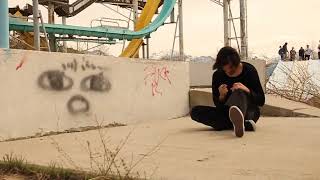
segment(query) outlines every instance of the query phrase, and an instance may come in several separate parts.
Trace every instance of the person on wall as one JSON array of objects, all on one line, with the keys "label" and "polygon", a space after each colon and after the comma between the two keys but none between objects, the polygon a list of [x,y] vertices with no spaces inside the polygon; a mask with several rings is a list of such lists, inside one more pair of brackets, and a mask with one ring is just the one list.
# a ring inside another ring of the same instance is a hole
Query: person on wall
[{"label": "person on wall", "polygon": [[319,40],[318,51],[318,58],[320,61],[320,42]]},{"label": "person on wall", "polygon": [[292,49],[290,51],[290,61],[294,61],[296,58],[296,52],[293,46]]},{"label": "person on wall", "polygon": [[280,56],[281,60],[285,60],[284,51],[282,47],[283,46],[280,46],[278,52],[278,53]]},{"label": "person on wall", "polygon": [[307,47],[305,51],[305,60],[310,60],[313,53],[313,52],[309,45],[307,45]]},{"label": "person on wall", "polygon": [[305,58],[305,51],[302,46],[299,51],[299,60],[304,60]]}]

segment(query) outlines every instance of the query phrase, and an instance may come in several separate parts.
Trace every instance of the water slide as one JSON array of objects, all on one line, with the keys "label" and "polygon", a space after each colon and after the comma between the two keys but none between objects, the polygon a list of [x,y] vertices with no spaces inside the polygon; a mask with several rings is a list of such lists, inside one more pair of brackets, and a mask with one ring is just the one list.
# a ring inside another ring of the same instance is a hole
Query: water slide
[{"label": "water slide", "polygon": [[[112,27],[93,27],[95,28],[77,26],[56,24],[46,24],[44,25],[46,29],[47,33],[50,33],[62,35],[72,35],[103,38],[102,37],[107,38],[111,40],[115,39],[124,40],[122,39],[137,41],[131,43],[129,45],[121,56],[132,56],[132,54],[137,53],[135,49],[139,49],[140,45],[138,47],[138,41],[133,39],[139,39],[149,35],[163,25],[166,19],[170,16],[171,12],[175,6],[176,0],[164,0],[162,8],[156,19],[151,23],[150,22],[154,14],[154,9],[157,9],[159,4],[159,0],[148,0],[146,5],[136,27],[136,31],[129,30],[125,29],[120,29]],[[23,22],[13,18],[10,18],[9,24],[10,30],[26,32],[33,32],[33,23],[27,22]],[[42,30],[42,28],[39,29]]]},{"label": "water slide", "polygon": [[[160,3],[161,3],[161,0],[148,0],[144,8],[140,17],[136,23],[135,26],[135,31],[138,31],[142,29],[148,25],[150,23],[158,8]],[[143,43],[143,39],[141,38],[139,39],[133,39],[122,53],[120,56],[121,57],[128,57],[133,58],[138,56],[139,50]]]}]

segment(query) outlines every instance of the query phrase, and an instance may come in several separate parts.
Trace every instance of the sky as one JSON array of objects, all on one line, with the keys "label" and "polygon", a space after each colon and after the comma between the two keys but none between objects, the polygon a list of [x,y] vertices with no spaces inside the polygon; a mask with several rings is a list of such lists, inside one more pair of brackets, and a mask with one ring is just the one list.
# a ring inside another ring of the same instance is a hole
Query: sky
[{"label": "sky", "polygon": [[[288,41],[288,48],[295,47],[296,50],[309,44],[315,49],[318,45],[320,38],[319,8],[320,4],[320,0],[310,0],[306,1],[298,0],[248,0],[248,29],[249,53],[272,57],[277,55],[279,46]],[[198,56],[215,56],[217,52],[223,45],[223,13],[222,8],[209,0],[183,0],[184,22],[184,39],[185,53],[189,55]],[[171,24],[160,27],[157,32],[151,33],[150,48],[151,54],[162,52],[170,52],[172,48],[174,35],[175,25]],[[122,18],[100,4],[94,4],[76,16],[68,19],[66,23],[76,25],[89,26],[92,19],[104,17]],[[9,0],[9,6],[13,7],[17,5],[23,6],[27,3],[32,4],[32,0]],[[114,55],[118,55],[122,49],[122,45],[109,46],[104,48]],[[232,8],[236,17],[238,13],[237,0],[233,0],[234,4]],[[41,9],[45,22],[47,18],[47,10],[43,7]],[[61,18],[56,17],[56,23],[61,23]],[[128,15],[127,11],[119,10],[122,12]],[[71,3],[76,0],[70,0]]]}]

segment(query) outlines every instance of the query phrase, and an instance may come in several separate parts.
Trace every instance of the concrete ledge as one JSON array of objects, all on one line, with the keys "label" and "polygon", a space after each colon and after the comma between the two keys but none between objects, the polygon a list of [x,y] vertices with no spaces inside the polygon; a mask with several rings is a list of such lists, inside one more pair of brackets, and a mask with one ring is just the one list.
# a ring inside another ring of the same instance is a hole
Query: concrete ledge
[{"label": "concrete ledge", "polygon": [[[320,117],[320,110],[317,108],[301,103],[295,102],[279,97],[271,95],[266,95],[266,102],[265,106],[261,108],[261,109],[262,116],[271,117]],[[190,106],[191,108],[195,106],[201,105],[208,106],[214,106],[214,102],[213,104],[211,89],[192,89],[189,94],[190,96]]]},{"label": "concrete ledge", "polygon": [[[191,87],[211,87],[212,85],[212,75],[214,71],[212,69],[214,62],[210,63],[193,62],[189,62],[190,66],[190,83]],[[257,69],[260,79],[262,85],[265,91],[266,79],[265,81],[266,73],[266,62],[263,60],[249,60],[245,62],[247,62],[251,64]]]}]

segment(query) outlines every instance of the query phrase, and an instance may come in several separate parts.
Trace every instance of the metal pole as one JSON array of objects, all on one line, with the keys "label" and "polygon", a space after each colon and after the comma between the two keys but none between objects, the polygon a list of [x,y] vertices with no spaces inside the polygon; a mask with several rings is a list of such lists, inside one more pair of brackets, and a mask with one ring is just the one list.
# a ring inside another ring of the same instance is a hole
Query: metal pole
[{"label": "metal pole", "polygon": [[39,13],[38,4],[38,0],[33,0],[33,17],[34,33],[34,46],[37,51],[40,51],[40,37],[39,20]]},{"label": "metal pole", "polygon": [[180,60],[183,61],[184,61],[184,44],[183,27],[183,7],[182,0],[179,0],[178,3],[179,19],[179,44]]},{"label": "metal pole", "polygon": [[175,23],[175,10],[173,9],[170,16],[170,23]]},{"label": "metal pole", "polygon": [[[67,52],[67,42],[65,41],[63,41],[63,52]],[[66,17],[62,17],[62,24],[65,25],[66,25]],[[65,34],[64,37],[67,37]]]},{"label": "metal pole", "polygon": [[49,52],[51,52],[50,46],[48,38],[48,35],[46,31],[44,23],[43,18],[41,11],[39,11],[39,14],[41,22],[42,27],[45,37],[48,49]]},{"label": "metal pole", "polygon": [[143,42],[142,49],[142,54],[144,60],[145,58],[145,44]]},{"label": "metal pole", "polygon": [[224,22],[224,46],[230,46],[229,35],[230,30],[229,23],[229,0],[223,0],[223,6]]},{"label": "metal pole", "polygon": [[134,27],[136,27],[136,25],[138,18],[139,14],[138,13],[138,0],[133,0],[133,5],[134,19],[134,25],[135,23]]},{"label": "metal pole", "polygon": [[9,17],[8,4],[8,0],[0,0],[0,48],[4,48],[8,49],[9,47]]},{"label": "metal pole", "polygon": [[241,57],[245,59],[249,58],[248,57],[248,42],[247,25],[247,0],[240,0],[240,24],[241,42]]},{"label": "metal pole", "polygon": [[147,47],[146,54],[146,58],[149,59],[150,57],[149,56],[150,52],[149,41],[149,37],[147,37],[146,39],[147,45],[146,49]]},{"label": "metal pole", "polygon": [[48,23],[50,24],[54,24],[55,23],[54,16],[54,4],[50,3],[48,5]]},{"label": "metal pole", "polygon": [[[137,23],[139,14],[138,9],[139,11],[138,6],[138,0],[133,0],[133,7],[134,21],[134,29],[137,30]],[[134,58],[139,58],[139,49],[137,55],[134,56]],[[143,50],[144,52],[144,48],[143,46]],[[144,57],[144,53],[143,51],[143,55]]]},{"label": "metal pole", "polygon": [[174,52],[175,44],[177,36],[176,33],[177,35],[177,31],[179,20],[179,14],[178,14],[176,22],[175,30],[174,35],[172,49],[171,53],[170,60],[172,60]]},{"label": "metal pole", "polygon": [[[49,24],[53,24],[55,23],[54,18],[54,4],[50,3],[48,5],[48,22]],[[50,46],[51,51],[56,52],[56,45],[55,34],[49,34],[49,38]]]}]

